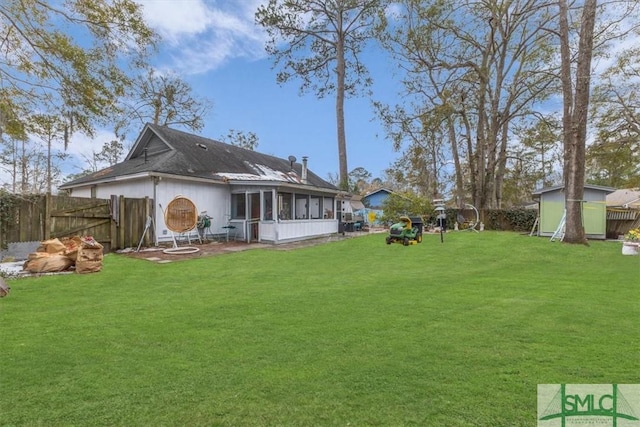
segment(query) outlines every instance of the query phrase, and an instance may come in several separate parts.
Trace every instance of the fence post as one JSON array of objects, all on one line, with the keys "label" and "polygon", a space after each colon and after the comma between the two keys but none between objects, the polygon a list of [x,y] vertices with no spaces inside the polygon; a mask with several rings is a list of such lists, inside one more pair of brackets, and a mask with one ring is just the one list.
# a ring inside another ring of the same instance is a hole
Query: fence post
[{"label": "fence post", "polygon": [[[119,229],[119,244],[123,247],[119,249],[125,248],[125,233],[126,229],[125,224],[126,214],[125,209],[125,197],[121,195],[119,197],[119,216],[120,220]],[[128,223],[130,221],[126,221]]]},{"label": "fence post", "polygon": [[43,232],[43,236],[45,241],[50,239],[51,233],[51,223],[52,201],[52,196],[50,192],[47,192],[45,199],[44,217]]},{"label": "fence post", "polygon": [[30,227],[32,227],[32,221],[29,221],[31,218],[29,214],[33,211],[29,206],[31,202],[30,200],[22,199],[19,204],[19,210],[17,214],[18,220],[18,232],[17,241],[21,242],[29,240],[31,232]]},{"label": "fence post", "polygon": [[119,223],[116,222],[115,216],[115,212],[113,212],[114,207],[113,204],[113,197],[110,201],[111,206],[110,207],[111,214],[109,240],[110,238],[110,251],[115,251],[113,250],[119,249],[118,244],[118,231]]},{"label": "fence post", "polygon": [[[151,217],[150,204],[150,200],[148,196],[145,196],[144,201],[144,209],[145,225],[146,223],[147,218]],[[145,230],[149,232],[147,233],[143,232],[144,236],[145,234],[145,239],[144,243],[146,246],[150,246],[151,237],[151,233],[155,234],[155,230],[152,229],[155,228],[150,225],[150,226],[149,230],[146,230],[146,224],[145,226]],[[151,224],[155,224],[155,221],[152,221]]]}]

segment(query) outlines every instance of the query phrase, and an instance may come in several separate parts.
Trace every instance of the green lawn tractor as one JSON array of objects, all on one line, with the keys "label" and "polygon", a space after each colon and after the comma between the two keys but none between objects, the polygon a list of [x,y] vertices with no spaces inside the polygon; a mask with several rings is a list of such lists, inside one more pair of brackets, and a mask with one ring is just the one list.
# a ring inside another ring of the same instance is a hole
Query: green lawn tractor
[{"label": "green lawn tractor", "polygon": [[396,242],[397,243],[401,243],[405,246],[422,242],[423,223],[421,217],[415,217],[401,216],[398,223],[394,224],[390,227],[389,234],[386,238],[386,243],[389,244]]}]

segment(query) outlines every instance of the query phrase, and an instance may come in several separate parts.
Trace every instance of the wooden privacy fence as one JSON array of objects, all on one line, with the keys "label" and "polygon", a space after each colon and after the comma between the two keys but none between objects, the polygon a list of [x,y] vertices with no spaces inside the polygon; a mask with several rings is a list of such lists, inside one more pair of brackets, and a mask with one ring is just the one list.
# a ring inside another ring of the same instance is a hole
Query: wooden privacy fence
[{"label": "wooden privacy fence", "polygon": [[109,199],[84,198],[63,196],[39,195],[26,198],[18,198],[13,195],[10,203],[5,199],[0,200],[0,247],[6,247],[7,243],[19,242],[40,241],[56,238],[79,236],[91,236],[103,245],[105,252],[131,247],[137,247],[144,233],[143,246],[151,246],[154,240],[154,230],[151,228],[144,234],[147,217],[153,217],[153,201],[148,198],[126,198],[122,196],[113,196]]},{"label": "wooden privacy fence", "polygon": [[632,229],[640,227],[640,210],[636,209],[625,209],[612,207],[607,209],[606,216],[607,214],[607,223],[606,237],[610,239],[617,239],[621,236],[627,233]]}]

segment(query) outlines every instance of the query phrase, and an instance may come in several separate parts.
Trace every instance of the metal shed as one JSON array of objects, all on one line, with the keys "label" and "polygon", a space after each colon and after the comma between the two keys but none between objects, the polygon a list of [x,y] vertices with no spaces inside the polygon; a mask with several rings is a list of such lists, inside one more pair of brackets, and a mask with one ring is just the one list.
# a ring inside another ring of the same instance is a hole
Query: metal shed
[{"label": "metal shed", "polygon": [[[587,184],[584,187],[584,199],[582,204],[583,214],[583,223],[585,230],[586,237],[589,239],[598,239],[602,240],[606,239],[606,196],[616,190],[614,188]],[[538,201],[538,211],[539,218],[538,235],[549,237],[553,236],[560,224],[565,211],[565,199],[564,186],[554,186],[540,189],[532,193],[534,200]]]}]

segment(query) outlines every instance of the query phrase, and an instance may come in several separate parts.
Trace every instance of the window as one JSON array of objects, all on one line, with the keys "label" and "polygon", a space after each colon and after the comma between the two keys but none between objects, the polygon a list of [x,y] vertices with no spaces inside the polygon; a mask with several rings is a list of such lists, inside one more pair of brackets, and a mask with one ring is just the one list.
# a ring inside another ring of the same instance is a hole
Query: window
[{"label": "window", "polygon": [[[299,219],[297,220],[318,219],[335,219],[334,206],[335,200],[331,197],[324,197],[320,195],[299,193],[287,193],[277,192],[278,218],[282,220]],[[266,199],[272,195],[265,193],[263,203],[267,211],[270,202]]]},{"label": "window", "polygon": [[273,193],[270,191],[263,193],[264,216],[263,217],[264,220],[273,220]]},{"label": "window", "polygon": [[231,194],[231,219],[246,219],[246,201],[245,194]]},{"label": "window", "polygon": [[308,204],[309,200],[309,196],[305,194],[295,194],[295,219],[307,219],[309,216],[309,208]]},{"label": "window", "polygon": [[323,217],[321,215],[322,211],[322,198],[318,196],[313,196],[313,194],[310,198],[309,206],[309,210],[310,218],[314,219],[318,219]]},{"label": "window", "polygon": [[292,193],[278,193],[278,216],[280,220],[288,220],[292,218]]},{"label": "window", "polygon": [[333,211],[334,203],[334,199],[329,197],[324,197],[323,199],[323,203],[322,205],[324,209],[324,212],[323,217],[326,219],[334,219],[335,217]]}]

